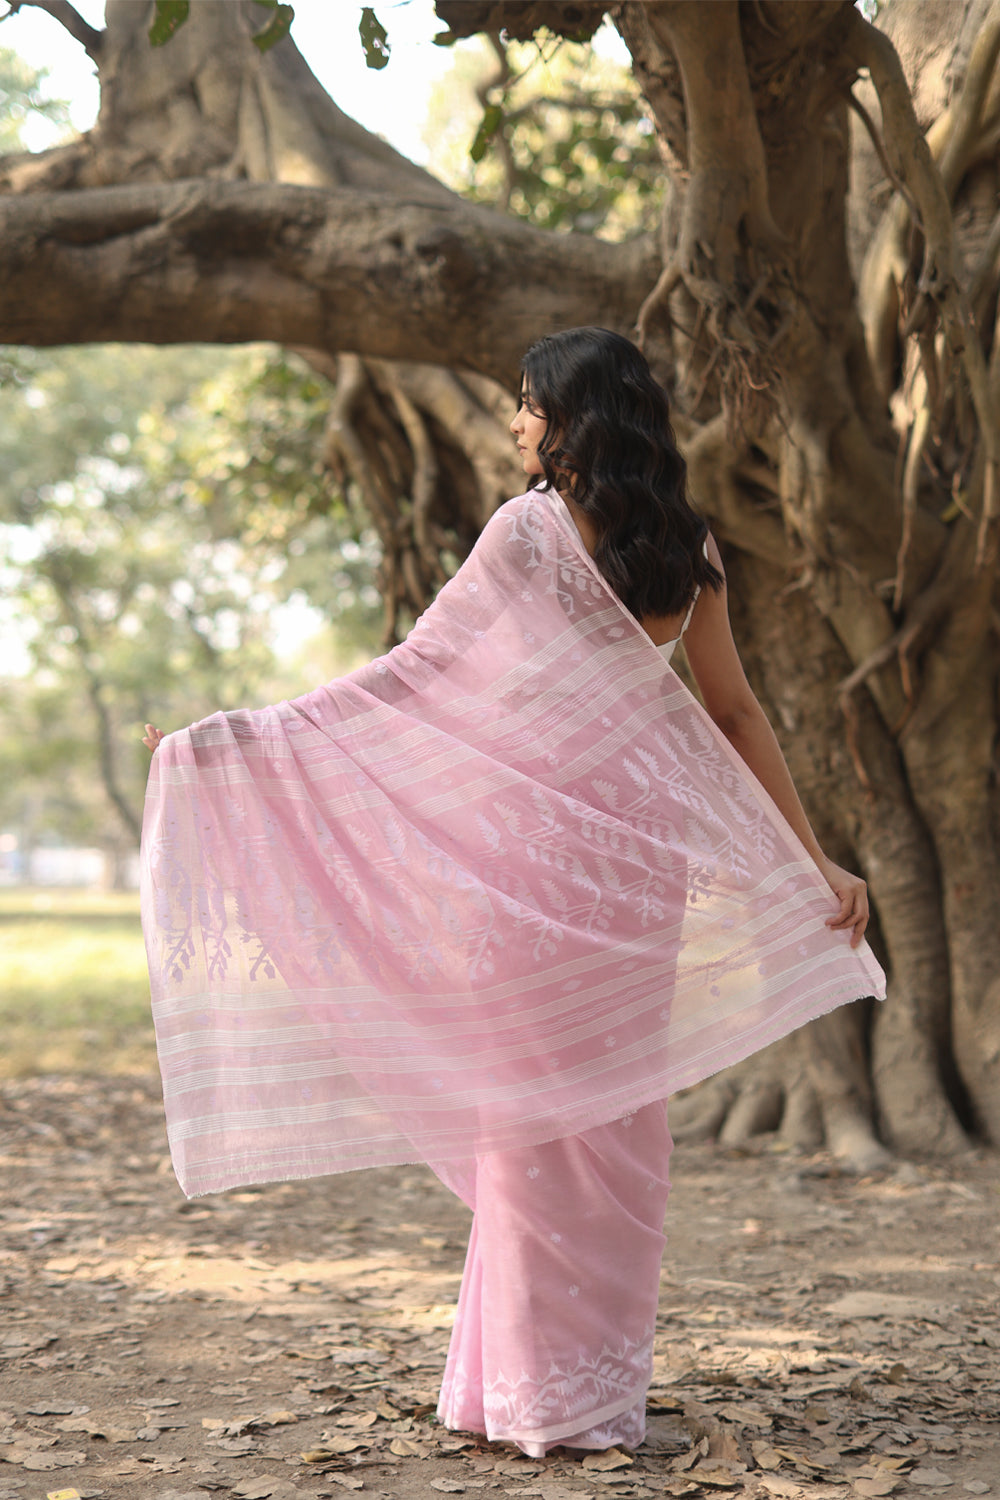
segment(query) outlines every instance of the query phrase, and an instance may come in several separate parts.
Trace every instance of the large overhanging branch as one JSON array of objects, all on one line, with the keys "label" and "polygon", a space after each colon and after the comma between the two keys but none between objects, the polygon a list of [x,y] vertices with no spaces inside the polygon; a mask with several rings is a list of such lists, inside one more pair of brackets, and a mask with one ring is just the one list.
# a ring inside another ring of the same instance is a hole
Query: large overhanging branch
[{"label": "large overhanging branch", "polygon": [[169,343],[270,341],[378,357],[434,362],[475,370],[512,385],[524,348],[545,331],[594,321],[626,331],[660,270],[656,245],[647,241],[619,245],[581,236],[556,235],[463,202],[431,206],[350,190],[321,190],[288,185],[196,180],[0,197],[0,342],[40,346],[106,341]]}]

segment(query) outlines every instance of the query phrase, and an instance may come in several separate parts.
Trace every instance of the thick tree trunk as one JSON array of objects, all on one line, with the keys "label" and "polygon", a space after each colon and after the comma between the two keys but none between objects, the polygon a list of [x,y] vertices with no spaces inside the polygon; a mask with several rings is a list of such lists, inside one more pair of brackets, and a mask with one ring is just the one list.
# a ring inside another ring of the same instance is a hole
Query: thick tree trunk
[{"label": "thick tree trunk", "polygon": [[[833,4],[780,7],[714,7],[729,66],[709,69],[694,6],[669,2],[656,8],[623,7],[620,21],[665,139],[691,179],[676,189],[665,237],[666,273],[642,317],[648,340],[665,339],[676,382],[696,423],[714,405],[726,414],[692,434],[692,474],[706,509],[735,547],[755,558],[751,569],[730,558],[731,588],[739,602],[740,636],[762,698],[785,735],[790,763],[821,839],[835,856],[861,865],[870,880],[891,979],[889,1002],[872,1027],[871,1080],[884,1136],[900,1149],[955,1151],[965,1139],[954,1109],[967,1089],[983,1132],[997,1141],[998,1050],[996,803],[989,762],[995,735],[996,643],[987,614],[994,580],[990,520],[991,443],[985,432],[970,507],[980,511],[978,564],[974,528],[960,516],[954,536],[938,520],[919,466],[928,432],[946,416],[947,381],[962,373],[931,344],[922,399],[938,408],[912,417],[902,517],[896,499],[896,445],[885,405],[886,358],[873,374],[855,306],[844,229],[848,131],[839,97],[863,57],[879,85],[889,148],[918,203],[928,236],[923,295],[955,282],[947,191],[956,192],[962,172],[952,168],[946,188],[936,176],[885,48],[850,7]],[[829,1046],[829,1035],[813,1053],[812,1081],[826,1096],[828,1137],[839,1128],[841,1150],[869,1163],[857,1048]],[[972,162],[998,49],[989,26],[968,57],[961,147]],[[983,419],[983,384],[971,335],[952,322],[951,347],[966,366],[967,401]],[[909,274],[913,246],[899,232],[909,219],[889,205],[898,250],[878,262],[883,280]],[[797,85],[775,113],[763,85],[805,40],[809,51],[796,53]],[[735,106],[745,121],[738,148],[724,157],[715,134]],[[940,321],[964,318],[959,290],[940,295]],[[778,596],[799,573],[794,609]],[[770,389],[747,408],[747,381]],[[838,723],[838,681],[851,685]],[[768,500],[782,511],[783,528],[760,505]],[[828,762],[829,747],[840,745],[839,775]],[[904,31],[906,0],[891,10]],[[742,1106],[737,1088],[729,1121]]]}]

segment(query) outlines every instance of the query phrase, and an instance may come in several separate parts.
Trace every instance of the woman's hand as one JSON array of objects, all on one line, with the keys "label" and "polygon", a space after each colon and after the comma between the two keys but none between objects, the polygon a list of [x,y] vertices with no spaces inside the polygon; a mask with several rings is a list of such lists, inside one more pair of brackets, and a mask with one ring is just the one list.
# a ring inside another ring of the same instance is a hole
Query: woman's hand
[{"label": "woman's hand", "polygon": [[866,883],[862,878],[843,869],[824,856],[817,863],[821,872],[840,902],[840,912],[827,920],[826,925],[833,930],[852,928],[851,946],[856,948],[861,941],[869,921],[869,908]]},{"label": "woman's hand", "polygon": [[166,735],[155,726],[147,723],[144,727],[146,732],[141,742],[152,752],[154,753],[159,744]]}]

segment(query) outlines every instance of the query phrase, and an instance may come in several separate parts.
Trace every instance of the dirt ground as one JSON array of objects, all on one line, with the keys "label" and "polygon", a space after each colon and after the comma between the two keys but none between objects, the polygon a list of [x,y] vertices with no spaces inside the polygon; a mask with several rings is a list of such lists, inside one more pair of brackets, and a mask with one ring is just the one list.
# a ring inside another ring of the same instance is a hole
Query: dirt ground
[{"label": "dirt ground", "polygon": [[0,1280],[0,1500],[31,1500],[63,1493],[135,1500],[307,1500],[344,1493],[415,1500],[440,1494],[617,1500],[664,1495],[830,1500],[856,1496],[1000,1495],[1000,1194],[996,1156],[972,1156],[957,1167],[907,1163],[890,1173],[858,1179],[840,1175],[829,1158],[737,1154],[694,1145],[676,1151],[648,1441],[639,1452],[533,1461],[435,1426],[433,1410],[464,1253],[469,1215],[424,1169],[407,1167],[184,1201],[168,1164],[155,1079],[138,1078],[34,1079],[4,1084],[0,1096],[0,1178],[3,1184]]}]

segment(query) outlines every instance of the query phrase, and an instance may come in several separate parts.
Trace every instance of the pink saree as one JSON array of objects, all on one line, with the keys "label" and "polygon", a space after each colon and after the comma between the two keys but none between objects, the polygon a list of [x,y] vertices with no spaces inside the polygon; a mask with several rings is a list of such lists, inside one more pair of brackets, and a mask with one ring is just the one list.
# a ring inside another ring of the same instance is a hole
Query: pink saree
[{"label": "pink saree", "polygon": [[442,1419],[543,1450],[558,1440],[597,1447],[639,1432],[649,1363],[669,1147],[663,1100],[838,1005],[885,990],[872,953],[824,926],[836,899],[768,797],[594,567],[561,500],[529,491],[494,514],[471,555],[400,646],[370,665],[296,700],[261,710],[217,714],[164,740],[152,761],[143,833],[142,900],[169,1139],[178,1179],[188,1195],[363,1166],[426,1160],[476,1208],[476,1225],[442,1402]]}]

